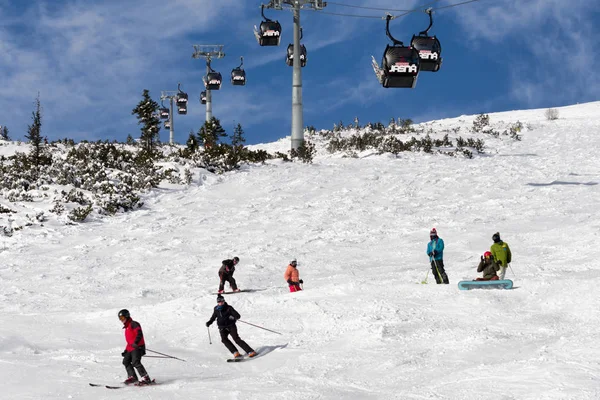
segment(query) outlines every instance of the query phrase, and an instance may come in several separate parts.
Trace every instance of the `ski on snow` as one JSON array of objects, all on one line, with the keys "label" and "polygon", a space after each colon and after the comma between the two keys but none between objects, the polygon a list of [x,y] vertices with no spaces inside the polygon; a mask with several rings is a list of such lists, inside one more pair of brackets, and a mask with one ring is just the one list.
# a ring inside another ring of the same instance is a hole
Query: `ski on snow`
[{"label": "ski on snow", "polygon": [[131,386],[141,387],[144,386],[149,386],[156,385],[156,383],[154,379],[149,383],[140,385],[139,382],[131,385],[128,385],[122,384],[118,386],[102,384],[94,383],[89,383],[90,386],[95,387],[104,387],[108,389],[118,389],[125,388]]}]

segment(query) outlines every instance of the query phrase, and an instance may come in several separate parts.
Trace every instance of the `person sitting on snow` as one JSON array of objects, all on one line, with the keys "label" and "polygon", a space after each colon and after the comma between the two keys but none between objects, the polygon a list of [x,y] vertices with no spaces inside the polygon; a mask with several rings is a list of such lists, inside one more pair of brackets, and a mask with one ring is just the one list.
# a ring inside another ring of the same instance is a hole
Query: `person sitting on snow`
[{"label": "person sitting on snow", "polygon": [[499,265],[497,264],[492,256],[492,252],[486,251],[482,257],[481,255],[481,260],[478,266],[477,272],[483,272],[483,277],[474,279],[477,281],[482,281],[499,280],[499,277],[496,272],[500,269]]}]

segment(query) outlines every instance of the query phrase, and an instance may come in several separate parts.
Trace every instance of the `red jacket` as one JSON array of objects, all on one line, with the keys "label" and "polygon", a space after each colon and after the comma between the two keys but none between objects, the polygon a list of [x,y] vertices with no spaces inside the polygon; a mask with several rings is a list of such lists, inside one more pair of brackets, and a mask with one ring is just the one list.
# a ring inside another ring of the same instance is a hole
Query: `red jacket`
[{"label": "red jacket", "polygon": [[128,318],[124,325],[123,329],[125,329],[125,337],[127,345],[125,351],[130,352],[134,350],[133,344],[136,344],[138,347],[145,346],[145,343],[141,326],[138,322],[134,321],[130,318]]}]

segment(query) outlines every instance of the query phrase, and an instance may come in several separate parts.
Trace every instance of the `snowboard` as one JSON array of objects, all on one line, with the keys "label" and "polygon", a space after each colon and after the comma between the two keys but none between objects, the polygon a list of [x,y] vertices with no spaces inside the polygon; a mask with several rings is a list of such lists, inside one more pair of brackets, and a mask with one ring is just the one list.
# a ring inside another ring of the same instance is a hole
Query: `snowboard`
[{"label": "snowboard", "polygon": [[505,280],[483,281],[460,281],[458,284],[458,288],[461,290],[484,289],[512,289],[513,285],[512,280],[506,279]]}]

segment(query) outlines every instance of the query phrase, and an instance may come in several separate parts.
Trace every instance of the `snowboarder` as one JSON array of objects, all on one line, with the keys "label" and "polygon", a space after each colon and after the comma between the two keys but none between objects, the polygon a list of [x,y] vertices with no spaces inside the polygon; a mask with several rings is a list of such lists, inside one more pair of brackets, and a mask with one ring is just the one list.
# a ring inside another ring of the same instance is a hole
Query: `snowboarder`
[{"label": "snowboarder", "polygon": [[299,284],[303,284],[303,280],[299,278],[299,272],[297,268],[297,260],[294,258],[289,264],[284,274],[284,279],[288,282],[290,292],[294,292],[301,291],[302,289]]},{"label": "snowboarder", "polygon": [[477,281],[481,281],[498,280],[499,278],[496,272],[500,269],[500,268],[493,258],[491,252],[487,251],[481,256],[481,260],[477,268],[477,272],[483,272],[483,277],[474,279]]},{"label": "snowboarder", "polygon": [[232,259],[227,259],[222,261],[222,265],[218,273],[219,274],[220,282],[218,293],[221,294],[224,292],[224,286],[226,281],[228,282],[233,292],[239,292],[240,290],[237,286],[235,279],[233,278],[233,274],[235,270],[235,266],[239,263],[239,259],[237,256]]},{"label": "snowboarder", "polygon": [[443,259],[444,241],[438,237],[436,228],[432,228],[430,232],[430,241],[427,246],[427,254],[430,258],[432,272],[436,280],[436,284],[449,284],[449,280],[445,270]]},{"label": "snowboarder", "polygon": [[492,254],[494,259],[500,268],[500,274],[499,276],[500,280],[504,280],[505,276],[506,270],[511,261],[511,252],[508,244],[502,241],[498,232],[495,232],[492,237],[494,244],[491,245],[490,250]]},{"label": "snowboarder", "polygon": [[[141,362],[141,358],[145,355],[145,343],[141,325],[136,321],[131,318],[130,313],[127,309],[122,309],[118,314],[118,318],[122,322],[125,335],[126,345],[125,351],[121,354],[123,357],[123,363],[129,377],[123,383],[128,384],[146,385],[153,383]],[[138,383],[135,369],[141,378]]]},{"label": "snowboarder", "polygon": [[240,314],[231,306],[226,303],[224,297],[221,295],[217,295],[217,306],[215,306],[214,311],[210,319],[206,323],[207,328],[216,320],[222,342],[233,355],[234,358],[238,358],[242,357],[233,343],[228,339],[229,334],[234,341],[234,342],[244,350],[250,358],[257,355],[255,351],[243,340],[239,336],[237,330],[236,321],[241,318]]}]

